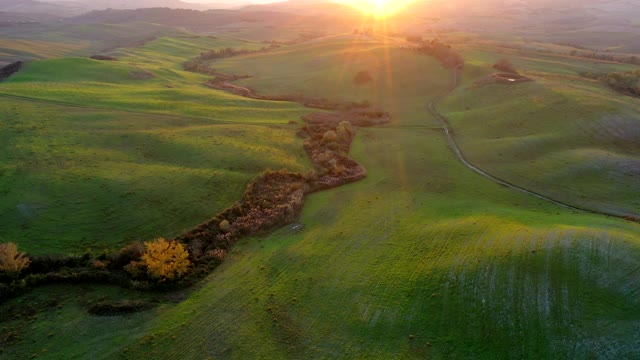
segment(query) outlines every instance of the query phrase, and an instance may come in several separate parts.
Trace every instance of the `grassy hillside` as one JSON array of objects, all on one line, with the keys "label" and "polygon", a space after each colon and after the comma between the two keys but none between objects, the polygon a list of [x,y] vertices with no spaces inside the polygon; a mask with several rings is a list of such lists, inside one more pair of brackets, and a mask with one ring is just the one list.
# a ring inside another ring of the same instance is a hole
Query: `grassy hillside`
[{"label": "grassy hillside", "polygon": [[639,355],[633,335],[640,315],[634,295],[639,283],[631,274],[637,271],[640,241],[636,225],[568,212],[500,187],[472,174],[453,160],[439,134],[425,131],[379,129],[361,132],[354,154],[370,171],[370,176],[363,182],[310,197],[301,221],[307,226],[303,234],[292,235],[285,229],[266,238],[248,240],[235,249],[231,259],[208,280],[208,284],[183,303],[154,320],[150,336],[130,348],[130,358],[161,355],[167,359],[190,358],[308,358],[321,357],[368,358],[540,358],[633,357]]},{"label": "grassy hillside", "polygon": [[[469,171],[457,161],[440,132],[429,129],[361,129],[352,154],[370,171],[367,180],[309,197],[301,221],[306,227],[304,233],[292,235],[285,228],[264,239],[249,239],[236,248],[230,260],[208,279],[208,284],[183,303],[154,320],[150,336],[128,349],[131,358],[160,355],[169,358],[296,358],[333,357],[356,358],[615,358],[639,356],[639,350],[632,335],[640,324],[635,293],[639,285],[632,274],[636,272],[640,246],[639,225],[570,211],[504,188]],[[415,106],[404,110],[408,113],[424,113],[422,105],[429,96],[443,88],[433,87],[425,94],[412,93],[413,87],[397,88],[392,94]],[[396,82],[416,76],[408,67],[391,67]],[[444,77],[442,68],[423,68],[422,77],[415,81]],[[415,122],[415,116],[395,118],[398,124]],[[239,66],[243,59],[229,61]],[[258,89],[269,91],[271,84]],[[305,82],[291,81],[297,87]],[[291,67],[299,63],[294,56]]]},{"label": "grassy hillside", "polygon": [[[271,52],[221,60],[212,65],[224,71],[256,75],[243,82],[266,94],[296,93],[333,99],[370,100],[391,111],[395,123],[384,128],[360,129],[351,154],[369,170],[366,180],[308,197],[301,219],[305,230],[293,234],[287,226],[263,237],[246,239],[235,247],[227,261],[193,290],[168,296],[181,301],[172,304],[163,296],[157,309],[135,315],[98,318],[85,313],[86,303],[61,297],[61,310],[37,313],[30,319],[0,322],[0,339],[15,325],[21,329],[17,343],[3,348],[0,358],[63,358],[69,356],[99,358],[233,359],[366,358],[489,358],[636,358],[640,353],[635,335],[640,327],[637,272],[640,255],[640,224],[574,212],[500,186],[470,171],[456,160],[435,120],[424,109],[428,99],[449,86],[450,75],[431,57],[416,55],[378,39],[360,40],[348,37],[324,39]],[[220,119],[233,119],[233,124],[210,124],[208,119],[197,119],[213,129],[232,127],[245,145],[265,141],[266,149],[290,138],[282,149],[288,153],[277,152],[273,161],[292,169],[304,167],[300,145],[287,127],[246,126],[256,120],[243,120],[247,113],[228,111]],[[211,151],[199,141],[209,144],[203,126],[195,126],[183,136],[167,139],[156,152],[173,154],[173,166],[210,168],[204,163],[191,163],[196,158],[225,150],[233,141]],[[466,133],[467,119],[456,113],[471,99],[459,100],[470,92],[465,85],[442,108],[460,129],[463,150],[495,127],[520,137],[520,127],[504,123],[490,111],[468,110],[485,117],[485,126]],[[537,82],[503,92],[478,91],[473,101],[501,104],[500,112],[520,111],[518,103],[509,104],[511,93],[553,82],[557,75],[549,74]],[[280,106],[271,119],[303,109],[290,105],[255,102],[204,89],[206,95],[267,107]],[[67,288],[50,288],[6,304],[3,309],[25,302],[54,299]],[[484,76],[491,71],[486,60],[470,57],[464,81]],[[553,108],[568,112],[575,102],[590,103],[573,90]],[[35,68],[28,68],[5,89],[24,91]],[[241,162],[263,157],[263,150],[246,154],[245,147],[225,153]],[[112,298],[143,295],[89,287],[91,300],[100,293]],[[352,83],[356,72],[369,71],[376,81],[361,87]],[[152,112],[124,96],[118,102],[101,104]],[[569,139],[569,130],[550,120],[541,128]],[[185,195],[184,186],[166,186],[160,193],[177,198]],[[174,145],[198,143],[197,156]],[[609,106],[613,113],[631,105],[615,99]],[[42,336],[52,323],[63,336]],[[128,79],[116,80],[119,89],[126,88]],[[267,129],[281,135],[255,133],[256,129]],[[122,64],[108,64],[116,74]],[[545,102],[558,99],[542,92]],[[190,114],[178,105],[175,114]],[[130,328],[126,335],[111,329]],[[184,79],[197,76],[174,72]],[[599,94],[608,92],[588,83]],[[56,100],[74,101],[59,94]],[[519,163],[511,149],[512,164]],[[57,79],[54,86],[68,86]],[[150,179],[140,179],[141,188]],[[515,167],[505,160],[506,169]]]},{"label": "grassy hillside", "polygon": [[[292,235],[286,228],[262,239],[248,239],[235,248],[229,260],[186,300],[176,305],[167,304],[149,313],[105,319],[82,315],[82,304],[65,304],[61,312],[39,316],[33,327],[41,321],[62,321],[72,312],[75,326],[64,326],[64,336],[38,339],[43,358],[55,358],[69,351],[79,355],[113,358],[246,358],[356,357],[371,358],[468,358],[574,358],[595,357],[606,352],[612,357],[635,357],[638,353],[632,334],[638,325],[635,272],[640,248],[637,225],[569,212],[510,191],[470,173],[454,160],[440,134],[426,130],[376,129],[361,131],[353,153],[371,171],[363,182],[310,197],[301,221],[307,227],[303,233]],[[93,333],[93,327],[129,323],[132,328],[126,339],[112,333],[99,337]],[[106,342],[120,349],[97,353],[85,344],[102,345]],[[25,355],[24,348],[5,349],[7,357]],[[25,333],[25,344],[42,332]]]},{"label": "grassy hillside", "polygon": [[23,40],[19,39],[5,39],[0,39],[0,62],[5,63],[10,63],[18,60],[47,58],[64,56],[68,54],[83,48],[83,44],[71,44],[33,40],[27,39]]},{"label": "grassy hillside", "polygon": [[[630,70],[631,66],[611,63],[587,61],[574,58],[545,56],[512,52],[505,54],[473,49],[464,52],[470,64],[465,72],[463,85],[442,104],[443,112],[450,118],[463,151],[472,162],[493,174],[525,187],[573,204],[631,215],[640,214],[640,199],[637,195],[636,179],[640,176],[640,122],[638,118],[640,103],[637,99],[619,94],[597,82],[578,77],[579,72],[608,72]],[[500,56],[510,57],[518,69],[536,81],[512,86],[496,84],[481,87],[472,85],[475,80],[492,71],[491,66]]]},{"label": "grassy hillside", "polygon": [[[23,249],[33,253],[64,253],[121,246],[136,239],[147,239],[157,236],[172,236],[207,219],[235,202],[243,192],[245,184],[266,168],[302,170],[307,166],[306,156],[295,136],[296,127],[260,126],[246,126],[242,112],[235,116],[227,115],[226,119],[238,123],[222,124],[211,121],[69,107],[0,98],[0,113],[7,120],[0,129],[2,156],[0,160],[0,191],[4,194],[0,212],[3,225],[0,231],[0,240],[18,242]],[[263,121],[296,120],[274,110],[270,118],[262,117]]]},{"label": "grassy hillside", "polygon": [[60,24],[28,23],[0,28],[0,36],[6,41],[0,54],[0,60],[8,62],[27,59],[36,59],[69,56],[88,56],[121,46],[126,46],[151,37],[171,36],[187,36],[191,34],[172,27],[148,23],[134,22],[125,24]]},{"label": "grassy hillside", "polygon": [[[72,104],[162,114],[184,115],[221,121],[226,121],[235,117],[243,122],[268,123],[284,123],[303,114],[298,106],[286,103],[270,102],[257,103],[253,101],[206,88],[201,84],[208,78],[201,75],[175,70],[171,67],[157,67],[140,65],[123,61],[101,61],[84,58],[64,58],[38,61],[27,64],[24,69],[0,85],[0,93]],[[136,73],[153,74],[153,78],[144,79],[136,78]]]},{"label": "grassy hillside", "polygon": [[[15,241],[25,250],[34,253],[66,253],[117,247],[137,239],[147,239],[157,236],[173,236],[205,220],[238,200],[248,182],[266,168],[301,171],[309,166],[300,142],[295,136],[296,127],[287,124],[309,111],[295,104],[249,100],[200,86],[206,77],[178,70],[181,52],[183,59],[216,44],[221,47],[230,46],[231,42],[204,38],[200,39],[160,39],[148,46],[123,51],[121,55],[130,54],[130,61],[99,61],[83,58],[67,58],[35,61],[0,86],[0,112],[7,120],[0,129],[2,156],[0,160],[1,187],[5,200],[0,207],[0,217],[4,225],[0,231],[1,241]],[[158,77],[146,80],[131,79],[131,71],[151,71]],[[9,93],[25,97],[5,96]]]},{"label": "grassy hillside", "polygon": [[[449,83],[450,79],[448,74],[440,69],[440,65],[435,59],[425,56],[416,56],[411,51],[400,48],[400,44],[387,38],[371,38],[355,36],[333,36],[294,46],[286,47],[268,52],[221,60],[211,64],[222,72],[256,75],[255,77],[237,82],[270,94],[302,94],[315,97],[356,101],[368,100],[391,112],[396,121],[395,125],[410,126],[438,126],[438,122],[424,122],[428,117],[424,111],[414,111],[425,104],[425,99],[434,95]],[[363,84],[357,84],[354,80],[358,72],[369,72],[373,81]]]}]

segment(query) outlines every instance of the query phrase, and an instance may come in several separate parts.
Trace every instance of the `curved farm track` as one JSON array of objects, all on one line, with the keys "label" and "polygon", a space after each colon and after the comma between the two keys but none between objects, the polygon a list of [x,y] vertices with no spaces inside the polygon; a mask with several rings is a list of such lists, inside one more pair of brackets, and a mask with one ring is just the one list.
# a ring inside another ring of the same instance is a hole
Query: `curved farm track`
[{"label": "curved farm track", "polygon": [[437,119],[443,124],[442,128],[448,140],[449,144],[459,161],[468,168],[478,174],[490,180],[508,188],[524,193],[567,209],[605,216],[618,218],[629,221],[640,222],[640,215],[631,216],[597,209],[590,209],[566,203],[517,185],[493,175],[471,163],[465,156],[457,142],[453,130],[449,121],[441,114],[437,111],[436,106],[439,102],[454,91],[459,85],[459,72],[458,68],[453,71],[453,79],[452,86],[444,91],[433,99],[427,105],[427,110]]}]

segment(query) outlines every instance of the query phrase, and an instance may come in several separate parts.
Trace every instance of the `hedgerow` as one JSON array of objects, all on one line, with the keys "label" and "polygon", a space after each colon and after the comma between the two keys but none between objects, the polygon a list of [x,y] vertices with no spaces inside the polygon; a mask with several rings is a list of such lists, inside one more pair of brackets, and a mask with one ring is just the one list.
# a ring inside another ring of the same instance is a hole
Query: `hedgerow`
[{"label": "hedgerow", "polygon": [[[244,96],[262,99],[295,101],[310,107],[333,110],[333,112],[314,113],[303,117],[305,123],[298,135],[305,138],[304,148],[316,169],[305,174],[295,173],[284,170],[276,171],[267,170],[249,184],[239,202],[207,221],[172,239],[142,244],[137,242],[111,253],[60,256],[48,255],[31,257],[31,264],[14,279],[0,279],[0,301],[19,294],[36,285],[64,282],[110,283],[137,289],[167,290],[190,285],[209,273],[225,259],[232,246],[242,237],[255,235],[297,220],[303,208],[305,194],[338,186],[361,179],[366,176],[366,170],[348,156],[351,143],[356,133],[356,127],[376,125],[387,122],[391,119],[388,113],[371,107],[368,102],[346,103],[296,96],[269,97],[258,95],[251,90]],[[218,74],[213,84],[225,84],[232,79],[242,78],[236,75]],[[201,55],[201,59],[232,54],[232,50]]]}]

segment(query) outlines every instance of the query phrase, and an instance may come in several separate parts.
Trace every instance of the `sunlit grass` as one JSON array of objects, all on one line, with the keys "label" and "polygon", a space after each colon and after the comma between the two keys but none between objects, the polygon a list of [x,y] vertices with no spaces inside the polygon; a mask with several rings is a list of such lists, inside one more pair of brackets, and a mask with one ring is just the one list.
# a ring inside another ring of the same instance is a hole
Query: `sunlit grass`
[{"label": "sunlit grass", "polygon": [[[77,303],[65,299],[61,310],[40,315],[24,329],[22,343],[2,349],[6,358],[45,357],[167,358],[172,359],[235,358],[239,359],[332,358],[588,358],[592,357],[637,358],[636,331],[640,323],[637,268],[640,246],[638,224],[568,210],[496,184],[470,171],[457,161],[438,125],[425,111],[426,101],[449,86],[450,74],[433,59],[392,47],[379,39],[361,42],[346,36],[216,62],[214,66],[228,72],[257,75],[243,82],[267,94],[289,93],[352,100],[370,100],[392,112],[395,122],[387,128],[359,129],[351,155],[368,169],[368,177],[360,182],[308,196],[300,221],[305,229],[294,234],[286,226],[262,237],[246,239],[234,247],[225,263],[177,304],[164,304],[149,313],[103,319],[87,315]],[[309,167],[293,126],[241,126],[258,108],[270,123],[283,123],[281,104],[256,102],[202,89],[217,104],[214,113],[234,124],[215,125],[205,118],[183,119],[71,108],[62,116],[43,106],[16,111],[14,102],[5,103],[4,143],[0,193],[6,193],[3,224],[12,224],[20,210],[38,215],[53,210],[36,206],[40,199],[55,195],[61,199],[60,218],[68,214],[63,232],[53,225],[23,229],[18,222],[13,229],[29,236],[21,241],[30,249],[37,249],[36,235],[43,234],[58,242],[47,248],[62,251],[78,246],[77,238],[92,234],[75,222],[77,215],[96,224],[112,220],[81,246],[89,247],[136,228],[142,234],[164,235],[238,198],[243,184],[261,168],[282,166],[296,172]],[[583,130],[594,124],[588,115],[630,106],[627,101],[606,103],[607,91],[579,81],[568,86],[554,79],[555,74],[575,76],[575,70],[555,60],[515,59],[516,65],[553,76],[515,88],[488,87],[474,90],[469,83],[493,71],[490,66],[501,53],[469,55],[463,86],[439,107],[453,123],[464,149],[480,164],[538,179],[555,162],[579,163],[580,157],[609,157],[607,150],[563,146],[579,144],[588,136],[603,134],[611,138],[610,121],[597,123],[594,131]],[[157,111],[161,104],[131,98],[173,97],[147,84],[138,92],[121,77],[110,84],[124,95],[105,100],[86,97],[103,105]],[[183,100],[200,99],[196,108],[211,108],[186,82],[199,77],[172,69]],[[153,52],[129,55],[143,68],[171,63],[184,44],[164,39],[160,43],[176,52],[159,62],[143,60]],[[353,76],[360,70],[370,70],[376,82],[365,87],[355,86]],[[578,179],[565,163],[566,174],[545,188],[567,190],[567,179]],[[80,97],[84,88],[91,97],[104,82],[64,88]],[[537,159],[553,157],[543,168],[515,156]],[[194,111],[175,103],[177,115]],[[18,82],[8,85],[26,93],[28,88]],[[38,85],[30,89],[43,97],[48,93]],[[75,101],[58,90],[53,98]],[[53,158],[76,159],[67,166]],[[33,201],[19,203],[25,194],[35,197]],[[580,113],[580,117],[564,119],[568,112]],[[577,184],[598,193],[603,188]],[[118,329],[130,329],[125,337]]]},{"label": "sunlit grass", "polygon": [[398,1],[388,0],[339,0],[341,2],[354,7],[365,14],[374,16],[374,17],[382,19],[392,15],[403,9],[408,5],[416,1],[414,0],[402,0]]}]

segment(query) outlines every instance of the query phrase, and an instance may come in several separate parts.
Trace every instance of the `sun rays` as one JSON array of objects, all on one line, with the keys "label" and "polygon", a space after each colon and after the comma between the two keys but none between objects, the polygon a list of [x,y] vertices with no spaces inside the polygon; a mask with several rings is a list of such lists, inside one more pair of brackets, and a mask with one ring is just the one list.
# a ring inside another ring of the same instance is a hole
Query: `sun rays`
[{"label": "sun rays", "polygon": [[369,15],[372,15],[379,18],[383,18],[392,15],[416,0],[343,0],[342,2],[352,6]]}]

